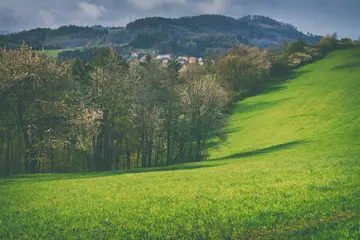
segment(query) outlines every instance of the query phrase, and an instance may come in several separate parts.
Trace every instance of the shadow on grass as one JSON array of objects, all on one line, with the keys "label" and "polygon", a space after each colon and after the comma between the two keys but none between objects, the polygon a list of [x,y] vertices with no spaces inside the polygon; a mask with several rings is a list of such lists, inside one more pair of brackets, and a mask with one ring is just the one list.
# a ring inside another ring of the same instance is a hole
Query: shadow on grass
[{"label": "shadow on grass", "polygon": [[298,70],[290,70],[290,71],[280,76],[274,77],[271,82],[275,84],[275,85],[278,84],[284,83],[298,78],[304,75],[313,72],[309,70],[296,71]]},{"label": "shadow on grass", "polygon": [[359,50],[353,52],[349,57],[349,59],[359,59],[360,61],[360,50],[359,52],[360,48],[356,48]]},{"label": "shadow on grass", "polygon": [[360,227],[358,223],[360,220],[360,212],[353,213],[349,212],[345,212],[337,215],[331,216],[321,220],[316,220],[308,222],[303,223],[304,226],[301,226],[302,224],[295,226],[288,227],[284,229],[280,229],[276,231],[265,233],[267,232],[260,233],[255,237],[265,237],[269,239],[310,239],[315,236],[319,238],[326,236],[333,236],[336,234],[338,234],[337,238],[346,233],[346,235],[350,235],[348,239],[359,239],[350,237],[353,233],[353,237],[360,235]]},{"label": "shadow on grass", "polygon": [[297,145],[306,143],[308,142],[304,140],[300,140],[298,141],[294,141],[286,143],[280,144],[265,148],[247,152],[244,152],[238,153],[228,156],[222,158],[212,159],[209,161],[227,160],[232,159],[250,157],[265,154],[291,148]]},{"label": "shadow on grass", "polygon": [[255,91],[247,97],[250,97],[258,95],[263,95],[283,90],[288,88],[284,85],[287,81],[291,81],[305,74],[312,72],[312,71],[307,70],[299,71],[293,70],[289,70],[289,71],[281,75],[275,76],[269,81],[267,85],[257,91]]},{"label": "shadow on grass", "polygon": [[[204,150],[214,149],[218,149],[221,146],[226,144],[227,142],[227,138],[223,140],[219,139],[214,139],[210,141],[207,141],[204,146]],[[233,128],[232,128],[224,130],[225,134],[227,135],[238,132],[242,129],[239,127],[235,127]]]},{"label": "shadow on grass", "polygon": [[[282,76],[274,77],[270,83],[265,87],[258,91],[256,91],[249,95],[247,98],[254,96],[260,95],[264,95],[280,91],[287,89],[287,86],[283,85],[287,82],[295,79],[305,74],[312,72],[313,71],[305,70],[303,71],[290,71],[283,75]],[[233,111],[236,113],[245,113],[250,112],[256,110],[262,110],[276,106],[276,105],[292,98],[285,98],[285,99],[274,101],[268,101],[260,102],[255,104],[249,105],[242,104],[242,100],[237,102],[238,106],[240,105],[240,107],[235,107],[234,105]]]},{"label": "shadow on grass", "polygon": [[272,84],[265,88],[264,89],[263,91],[258,94],[265,95],[271,93],[277,92],[280,91],[287,89],[287,87],[282,84]]},{"label": "shadow on grass", "polygon": [[18,175],[3,179],[6,181],[0,181],[0,185],[13,182],[35,182],[46,181],[67,180],[80,179],[93,178],[106,177],[117,176],[127,174],[149,173],[154,172],[165,172],[169,171],[190,170],[204,168],[215,167],[219,165],[213,164],[207,164],[204,162],[199,163],[189,163],[173,165],[169,166],[148,168],[136,168],[127,170],[117,171],[98,172],[76,173],[72,173],[56,174],[58,173],[50,174],[44,174],[22,175]]},{"label": "shadow on grass", "polygon": [[332,68],[333,71],[339,71],[349,69],[355,68],[359,68],[360,66],[360,61],[355,61],[357,62],[349,62],[345,64],[339,65]]},{"label": "shadow on grass", "polygon": [[[279,104],[294,98],[287,98],[283,99],[274,101],[265,101],[252,104],[244,104],[241,102],[238,103],[238,107],[234,109],[234,113],[237,114],[241,114],[248,113],[256,111],[261,111],[266,109],[273,108]],[[254,116],[247,117],[250,118],[256,116],[255,114]]]},{"label": "shadow on grass", "polygon": [[235,128],[228,129],[224,132],[226,132],[226,134],[236,133],[234,132],[238,132],[242,129],[239,127],[233,127]]},{"label": "shadow on grass", "polygon": [[287,86],[284,86],[285,83],[289,81],[293,80],[305,74],[312,72],[312,71],[307,70],[299,71],[293,70],[289,70],[289,71],[283,74],[271,77],[271,80],[258,89],[251,92],[246,95],[246,97],[236,100],[235,103],[241,102],[242,100],[259,95],[263,95],[287,89]]}]

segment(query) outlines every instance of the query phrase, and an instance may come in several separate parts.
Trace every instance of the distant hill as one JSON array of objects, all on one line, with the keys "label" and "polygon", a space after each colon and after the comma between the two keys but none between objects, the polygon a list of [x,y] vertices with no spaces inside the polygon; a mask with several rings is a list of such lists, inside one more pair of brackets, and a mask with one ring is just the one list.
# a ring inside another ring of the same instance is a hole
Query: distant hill
[{"label": "distant hill", "polygon": [[310,43],[317,42],[321,36],[308,35],[301,32],[295,26],[277,21],[268,17],[260,16],[248,16],[237,19],[220,15],[201,15],[192,17],[170,18],[152,17],[139,19],[127,24],[125,28],[110,28],[97,25],[92,27],[68,26],[63,26],[57,29],[41,28],[0,36],[0,43],[7,42],[12,43],[7,47],[12,47],[24,41],[32,46],[36,49],[60,49],[102,45],[115,46],[125,53],[136,50],[149,50],[161,53],[168,53],[201,56],[227,50],[235,45],[242,44],[254,45],[263,48],[277,45],[284,41],[288,41],[295,40],[301,37],[306,41]]},{"label": "distant hill", "polygon": [[189,17],[183,17],[176,19],[163,18],[157,17],[140,19],[130,23],[125,27],[129,30],[138,31],[157,31],[162,33],[168,37],[192,36],[217,35],[221,34],[231,36],[236,36],[247,40],[251,43],[262,46],[267,46],[276,45],[285,40],[295,40],[300,37],[309,42],[315,42],[319,40],[321,36],[309,36],[297,30],[297,29],[294,25],[282,23],[268,17],[260,16],[248,16],[238,19],[233,18],[220,15],[199,15],[201,16]]},{"label": "distant hill", "polygon": [[0,35],[4,35],[9,34],[11,33],[9,31],[1,30],[0,31]]}]

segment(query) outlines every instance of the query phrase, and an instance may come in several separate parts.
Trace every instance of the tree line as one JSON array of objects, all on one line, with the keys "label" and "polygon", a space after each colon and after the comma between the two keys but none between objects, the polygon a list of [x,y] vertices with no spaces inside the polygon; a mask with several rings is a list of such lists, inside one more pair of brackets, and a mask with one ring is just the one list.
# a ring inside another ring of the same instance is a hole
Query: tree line
[{"label": "tree line", "polygon": [[188,161],[199,161],[206,156],[206,144],[217,138],[223,138],[228,98],[227,92],[219,85],[216,75],[208,73],[200,66],[193,66],[179,73],[180,65],[175,63],[165,67],[150,61],[139,64],[126,62],[112,49],[98,48],[91,60],[59,61],[51,59],[27,46],[23,46],[14,50],[2,50],[0,54],[0,145],[1,169],[3,174],[50,172],[95,171],[113,170],[166,165]]},{"label": "tree line", "polygon": [[1,49],[0,54],[0,175],[8,175],[22,173],[102,171],[163,166],[179,163],[201,161],[207,158],[207,149],[215,143],[226,141],[226,132],[224,128],[233,103],[256,92],[269,82],[273,76],[282,74],[291,69],[320,58],[335,49],[354,47],[359,43],[346,39],[337,40],[336,35],[323,37],[319,43],[310,46],[301,39],[276,49],[261,49],[243,45],[237,46],[222,56],[210,59],[202,66],[192,63],[183,68],[177,61],[170,61],[166,67],[152,61],[149,55],[145,62],[127,62],[113,49],[101,47],[95,48],[87,58],[71,60],[55,60],[25,45],[13,50]]},{"label": "tree line", "polygon": [[56,29],[44,28],[38,28],[0,36],[0,43],[7,48],[15,49],[21,45],[23,41],[32,46],[33,49],[60,49],[68,47],[75,47],[84,46],[90,43],[94,43],[97,39],[106,37],[108,33],[107,29],[96,29],[92,27],[84,27],[72,25],[67,26],[62,26]]}]

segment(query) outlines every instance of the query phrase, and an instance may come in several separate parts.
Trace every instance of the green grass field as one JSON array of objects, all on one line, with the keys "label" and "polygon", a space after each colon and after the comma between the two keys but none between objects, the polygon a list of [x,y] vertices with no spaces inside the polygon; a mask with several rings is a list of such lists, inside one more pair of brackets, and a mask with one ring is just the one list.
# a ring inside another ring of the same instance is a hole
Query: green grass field
[{"label": "green grass field", "polygon": [[12,49],[17,48],[20,47],[18,46],[20,45],[12,42],[8,42],[3,40],[0,40],[0,47],[2,48],[6,47],[4,48],[11,48],[9,49],[14,48]]},{"label": "green grass field", "polygon": [[113,33],[117,33],[125,30],[125,28],[112,28],[108,30],[108,33],[111,33],[109,34]]},{"label": "green grass field", "polygon": [[56,49],[54,50],[44,50],[44,52],[47,56],[55,58],[57,58],[58,54],[66,49]]},{"label": "green grass field", "polygon": [[264,93],[238,103],[230,122],[228,143],[212,151],[212,159],[202,163],[180,165],[159,169],[135,170],[124,172],[27,176],[0,180],[0,238],[7,239],[360,239],[360,49],[333,52],[325,59],[292,72],[265,89]]},{"label": "green grass field", "polygon": [[48,50],[44,50],[44,52],[47,56],[55,58],[57,58],[58,54],[62,52],[63,51],[71,51],[73,50],[83,48],[81,47],[75,47],[77,48],[72,48],[58,49]]}]

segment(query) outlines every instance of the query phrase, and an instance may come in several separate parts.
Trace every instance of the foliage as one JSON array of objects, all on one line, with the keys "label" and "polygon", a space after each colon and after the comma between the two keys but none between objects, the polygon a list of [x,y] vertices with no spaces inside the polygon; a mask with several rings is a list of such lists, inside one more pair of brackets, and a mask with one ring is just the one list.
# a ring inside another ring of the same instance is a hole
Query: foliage
[{"label": "foliage", "polygon": [[304,53],[300,52],[296,52],[296,53],[290,55],[289,58],[289,64],[288,62],[289,67],[295,67],[300,65],[306,63],[310,62],[312,59],[311,55]]},{"label": "foliage", "polygon": [[[1,138],[7,141],[6,156],[8,163],[7,165],[9,174],[19,172],[24,165],[26,172],[34,172],[39,165],[49,160],[54,149],[61,147],[68,142],[70,137],[69,133],[71,126],[69,121],[73,115],[71,106],[67,105],[63,97],[63,91],[70,83],[70,65],[65,62],[56,62],[41,54],[33,52],[29,47],[23,45],[19,49],[13,50],[2,50],[0,54],[0,95],[2,99],[1,104]],[[56,125],[63,126],[57,129]],[[13,152],[13,148],[18,150]]]},{"label": "foliage", "polygon": [[[251,48],[247,46],[240,46],[234,48],[230,51],[227,54],[219,63],[217,67],[218,71],[218,74],[221,79],[221,81],[227,89],[235,94],[237,93],[244,94],[255,91],[265,84],[269,77],[270,63],[271,65],[269,51],[262,51],[258,48]],[[240,95],[240,98],[245,97]]]},{"label": "foliage", "polygon": [[319,59],[325,56],[331,52],[335,50],[341,49],[356,48],[357,46],[356,42],[351,40],[352,39],[345,38],[341,40],[337,40],[337,34],[323,36],[318,43],[312,45],[306,44],[300,37],[297,41],[282,45],[279,48],[271,49],[272,61],[271,71],[271,75],[276,76],[281,75],[287,72],[287,71]]},{"label": "foliage", "polygon": [[296,53],[300,53],[305,51],[306,43],[302,38],[297,39],[299,40],[293,42],[289,44],[285,50],[285,54],[290,55]]},{"label": "foliage", "polygon": [[[9,169],[6,174],[44,172],[99,171],[173,164],[180,161],[202,161],[206,142],[223,134],[222,130],[226,119],[224,102],[227,94],[218,84],[215,77],[210,78],[204,70],[200,74],[190,73],[184,77],[179,77],[180,64],[172,60],[166,67],[151,61],[150,56],[142,63],[127,64],[114,49],[101,47],[82,50],[88,56],[83,59],[78,58],[73,61],[57,61],[24,46],[15,50],[6,50],[2,51],[1,74],[2,118],[2,142],[7,144],[5,157],[4,166]],[[206,113],[201,112],[194,120],[194,111],[189,104],[195,98],[203,98],[205,102],[199,107],[206,109]],[[190,95],[186,95],[188,88],[199,90]],[[201,84],[199,89],[196,84],[199,80]],[[16,135],[12,129],[17,129]]]},{"label": "foliage", "polygon": [[91,43],[96,43],[96,39],[105,36],[108,32],[105,30],[100,30],[90,27],[84,27],[72,25],[67,26],[62,26],[56,29],[44,28],[38,28],[11,34],[0,36],[0,42],[4,40],[9,40],[13,43],[20,45],[21,43],[25,42],[33,47],[33,49],[54,49],[71,48],[85,46]]},{"label": "foliage", "polygon": [[322,38],[321,39],[317,45],[322,53],[327,53],[331,52],[331,51],[336,49],[337,45],[337,40],[334,35],[327,35]]},{"label": "foliage", "polygon": [[185,77],[185,83],[181,93],[181,104],[183,109],[185,109],[185,116],[184,120],[190,125],[189,134],[196,144],[195,149],[196,147],[195,157],[196,161],[200,161],[202,159],[202,155],[201,151],[208,140],[210,140],[219,137],[223,139],[224,132],[222,130],[225,126],[226,123],[224,114],[228,100],[227,92],[217,83],[216,75],[200,75],[191,73],[189,74],[196,77],[189,78]]},{"label": "foliage", "polygon": [[141,48],[143,49],[148,48],[152,48],[156,43],[161,42],[166,39],[166,37],[162,32],[158,31],[149,31],[145,32],[142,32],[137,35],[129,44],[131,46],[135,48]]}]

